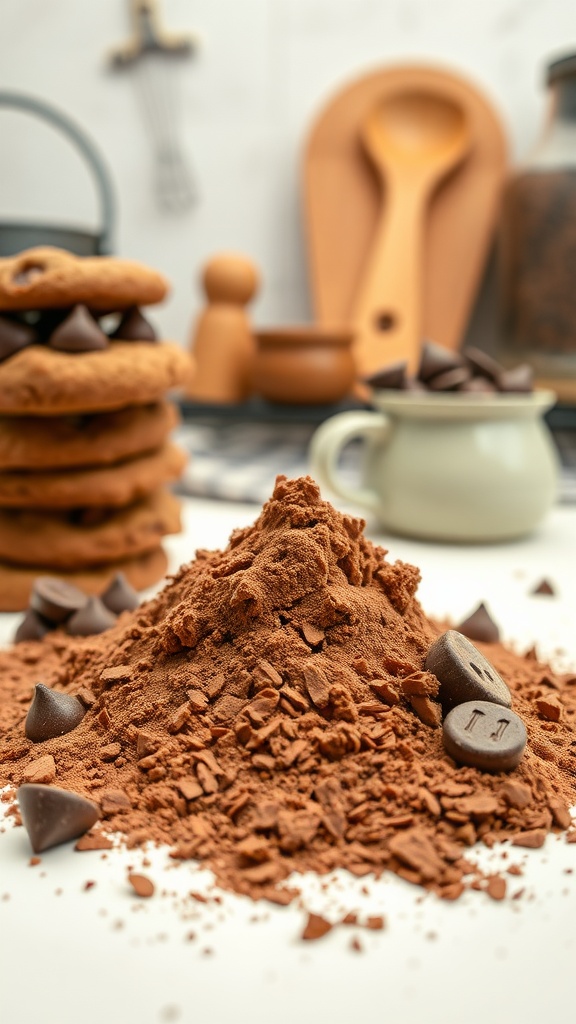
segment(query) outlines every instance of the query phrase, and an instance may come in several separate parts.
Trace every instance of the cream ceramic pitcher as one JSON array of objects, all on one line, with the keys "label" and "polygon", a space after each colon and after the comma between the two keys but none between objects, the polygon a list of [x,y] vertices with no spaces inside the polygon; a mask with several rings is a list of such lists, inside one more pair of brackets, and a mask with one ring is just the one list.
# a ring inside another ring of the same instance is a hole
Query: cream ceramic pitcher
[{"label": "cream ceramic pitcher", "polygon": [[[468,394],[424,394],[383,390],[374,396],[375,410],[345,412],[325,421],[313,436],[310,450],[311,470],[318,482],[349,502],[374,513],[385,529],[405,536],[440,541],[473,542],[509,540],[527,534],[539,524],[555,500],[559,459],[543,415],[555,402],[554,393],[545,390],[527,394],[474,395]],[[355,488],[342,479],[338,466],[339,456],[346,444],[353,439],[363,440],[359,484]]]}]

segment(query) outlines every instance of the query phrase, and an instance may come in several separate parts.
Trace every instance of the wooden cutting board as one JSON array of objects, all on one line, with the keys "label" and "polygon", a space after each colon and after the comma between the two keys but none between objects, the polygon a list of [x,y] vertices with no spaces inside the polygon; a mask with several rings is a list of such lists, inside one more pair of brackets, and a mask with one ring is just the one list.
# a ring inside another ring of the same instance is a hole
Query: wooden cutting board
[{"label": "wooden cutting board", "polygon": [[387,198],[359,140],[359,126],[369,109],[388,93],[407,87],[439,90],[463,105],[468,117],[472,135],[472,146],[467,160],[437,188],[429,204],[425,230],[424,263],[423,335],[453,350],[460,346],[471,311],[494,233],[507,166],[507,144],[500,118],[486,97],[477,88],[457,74],[439,68],[420,65],[399,65],[377,70],[347,85],[328,103],[312,127],[305,149],[303,171],[304,208],[310,279],[316,320],[322,325],[349,324],[381,209]]}]

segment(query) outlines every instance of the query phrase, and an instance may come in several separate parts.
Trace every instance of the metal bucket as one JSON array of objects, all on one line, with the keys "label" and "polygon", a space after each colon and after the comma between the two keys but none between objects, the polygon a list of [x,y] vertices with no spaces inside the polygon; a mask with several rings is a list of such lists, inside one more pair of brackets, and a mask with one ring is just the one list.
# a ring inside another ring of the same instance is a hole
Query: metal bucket
[{"label": "metal bucket", "polygon": [[110,177],[103,160],[92,142],[78,126],[65,115],[43,101],[11,91],[0,90],[0,106],[15,108],[37,116],[51,123],[69,139],[84,158],[95,182],[99,202],[101,226],[99,230],[91,231],[50,224],[37,224],[0,219],[0,257],[10,256],[27,248],[44,245],[59,247],[83,256],[108,254],[112,252],[112,236],[115,217],[115,200]]}]

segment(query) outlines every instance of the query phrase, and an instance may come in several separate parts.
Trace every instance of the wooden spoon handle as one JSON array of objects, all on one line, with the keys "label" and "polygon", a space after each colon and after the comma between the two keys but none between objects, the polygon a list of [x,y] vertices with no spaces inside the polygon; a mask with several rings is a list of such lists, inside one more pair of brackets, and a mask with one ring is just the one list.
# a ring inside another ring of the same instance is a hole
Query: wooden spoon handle
[{"label": "wooden spoon handle", "polygon": [[409,372],[416,372],[419,362],[421,343],[423,293],[423,260],[425,196],[410,180],[407,188],[400,180],[395,184],[390,182],[386,195],[386,201],[380,213],[377,229],[364,276],[358,292],[354,318],[354,323],[357,334],[354,351],[358,376],[363,377],[396,360],[408,359]]}]

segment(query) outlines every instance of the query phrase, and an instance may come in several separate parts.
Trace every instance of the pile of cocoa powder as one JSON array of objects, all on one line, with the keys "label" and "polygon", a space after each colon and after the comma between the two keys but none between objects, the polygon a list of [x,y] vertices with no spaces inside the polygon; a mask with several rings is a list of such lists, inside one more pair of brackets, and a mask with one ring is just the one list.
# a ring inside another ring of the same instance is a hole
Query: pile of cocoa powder
[{"label": "pile of cocoa powder", "polygon": [[[358,876],[388,869],[447,898],[457,898],[466,886],[479,887],[478,875],[466,859],[466,850],[481,838],[488,845],[505,838],[525,848],[541,846],[548,831],[570,828],[569,807],[576,799],[575,760],[576,674],[558,676],[529,653],[522,657],[497,644],[478,645],[505,679],[528,732],[528,746],[519,767],[508,775],[492,775],[455,764],[443,750],[436,677],[422,669],[427,650],[442,628],[427,619],[415,597],[420,572],[410,564],[387,562],[385,551],[364,538],[362,520],[342,514],[322,499],[310,477],[291,481],[279,477],[272,497],[253,526],[234,532],[226,551],[199,551],[155,599],[124,615],[113,628],[97,637],[74,638],[56,633],[0,654],[0,785],[9,785],[8,801],[21,781],[50,782],[90,797],[101,805],[102,821],[77,844],[84,849],[106,845],[105,834],[120,831],[131,848],[150,840],[171,844],[174,858],[194,858],[212,869],[221,885],[242,893],[286,904],[294,891],[277,885],[295,870],[323,873],[343,866]],[[79,726],[65,736],[33,744],[25,738],[24,723],[34,685],[39,681],[62,692],[80,695],[89,709]]]}]

